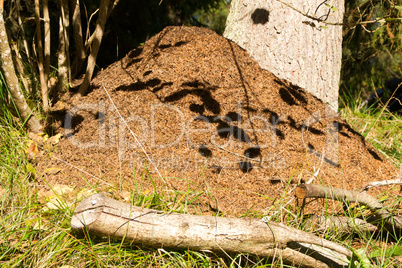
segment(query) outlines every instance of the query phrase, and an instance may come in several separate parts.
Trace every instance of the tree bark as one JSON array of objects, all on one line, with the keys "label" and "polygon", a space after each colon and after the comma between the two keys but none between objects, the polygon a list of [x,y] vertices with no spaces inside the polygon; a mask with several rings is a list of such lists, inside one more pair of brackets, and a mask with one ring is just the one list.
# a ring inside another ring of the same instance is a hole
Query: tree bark
[{"label": "tree bark", "polygon": [[59,37],[58,60],[58,82],[57,89],[60,90],[67,89],[70,83],[70,69],[69,62],[70,64],[69,57],[69,34],[68,36],[69,28],[69,15],[68,0],[61,0],[60,3],[59,29]]},{"label": "tree bark", "polygon": [[26,123],[30,131],[37,133],[41,132],[43,128],[42,127],[38,119],[34,115],[31,109],[29,108],[19,84],[18,78],[15,71],[12,59],[11,51],[8,40],[3,14],[3,0],[0,0],[0,46],[1,68],[5,77],[5,81],[8,87],[10,94],[13,99],[17,109],[21,117]]},{"label": "tree bark", "polygon": [[74,37],[75,50],[76,52],[75,57],[71,65],[71,76],[74,77],[76,76],[81,68],[86,56],[83,39],[82,25],[81,21],[80,4],[79,0],[72,0],[71,3],[72,17],[72,21]]},{"label": "tree bark", "polygon": [[44,61],[43,52],[42,39],[40,23],[40,5],[39,0],[35,0],[35,15],[36,29],[37,43],[38,65],[40,79],[43,108],[45,112],[49,110],[48,92],[48,88],[47,81],[44,68]]},{"label": "tree bark", "polygon": [[338,107],[338,95],[340,75],[341,61],[342,26],[337,24],[342,23],[344,11],[344,0],[331,0],[327,1],[317,0],[311,1],[283,0],[232,0],[224,34],[225,37],[235,42],[248,51],[261,67],[270,71],[277,76],[307,90],[328,104],[336,111]]},{"label": "tree bark", "polygon": [[91,81],[95,66],[96,62],[97,55],[100,47],[108,14],[109,0],[102,0],[99,9],[99,16],[97,20],[94,35],[94,39],[91,46],[91,51],[88,60],[87,67],[84,79],[80,87],[78,92],[81,96],[85,95],[87,91]]},{"label": "tree bark", "polygon": [[326,198],[346,203],[352,202],[364,205],[370,209],[374,214],[383,219],[386,224],[393,228],[402,229],[402,221],[399,217],[395,216],[386,209],[377,199],[366,193],[362,192],[350,191],[338,188],[326,187],[319,185],[306,184],[302,184],[296,187],[295,193],[296,197],[304,199],[305,198]]},{"label": "tree bark", "polygon": [[[297,266],[308,267],[328,267],[334,264],[345,267],[348,263],[347,257],[351,257],[351,252],[346,248],[308,233],[274,222],[264,222],[260,219],[242,218],[228,218],[208,216],[199,216],[165,212],[137,207],[117,201],[108,197],[101,192],[82,201],[75,210],[71,222],[72,228],[77,230],[84,229],[99,235],[122,239],[127,239],[131,241],[156,247],[165,247],[198,250],[207,250],[223,252],[248,253],[264,257],[281,257],[285,261]],[[330,254],[324,256],[323,251]],[[303,249],[308,250],[307,254]]]},{"label": "tree bark", "polygon": [[44,27],[44,72],[46,77],[46,81],[48,81],[50,72],[50,62],[51,42],[50,21],[49,11],[48,6],[48,0],[43,0],[43,7]]},{"label": "tree bark", "polygon": [[310,230],[316,232],[328,232],[326,231],[336,232],[337,234],[346,233],[350,233],[358,229],[361,232],[375,232],[379,230],[376,226],[361,219],[342,216],[333,216],[329,217],[314,215],[307,219],[304,225],[303,230]]}]

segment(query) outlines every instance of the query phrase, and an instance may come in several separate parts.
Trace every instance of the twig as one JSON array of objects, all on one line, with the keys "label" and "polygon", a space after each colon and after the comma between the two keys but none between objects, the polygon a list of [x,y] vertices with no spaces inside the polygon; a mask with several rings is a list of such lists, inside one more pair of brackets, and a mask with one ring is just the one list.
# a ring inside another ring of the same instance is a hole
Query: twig
[{"label": "twig", "polygon": [[139,141],[136,134],[133,132],[124,119],[115,105],[111,97],[107,91],[103,83],[102,82],[102,86],[108,97],[111,103],[121,119],[124,123],[127,128],[144,153],[148,160],[152,165],[155,169],[158,174],[164,183],[167,184],[163,177],[156,166],[147,153],[142,145]]},{"label": "twig", "polygon": [[377,187],[393,185],[402,185],[402,179],[400,178],[398,179],[391,180],[387,180],[381,181],[371,182],[367,184],[363,191],[366,191],[372,187]]},{"label": "twig", "polygon": [[54,156],[55,159],[64,163],[84,173],[92,177],[93,178],[94,178],[110,186],[114,186],[113,185],[93,175],[84,170],[73,165],[59,158]]},{"label": "twig", "polygon": [[377,199],[368,194],[364,192],[349,191],[342,189],[329,187],[325,187],[320,185],[309,185],[303,184],[296,187],[295,193],[298,198],[326,198],[346,203],[352,202],[364,205],[370,209],[373,213],[382,219],[388,224],[398,229],[402,229],[402,221],[399,217],[395,216],[385,208],[383,206]]},{"label": "twig", "polygon": [[342,216],[334,216],[328,217],[322,216],[314,215],[305,221],[304,230],[310,230],[316,232],[318,231],[321,232],[331,231],[339,233],[349,233],[355,229],[364,232],[373,232],[378,231],[378,227],[361,219]]},{"label": "twig", "polygon": [[320,18],[315,17],[308,14],[307,13],[300,10],[296,8],[290,4],[285,2],[281,0],[275,0],[289,7],[299,13],[306,17],[316,21],[321,22],[325,24],[332,25],[343,25],[343,23],[333,22],[329,22]]},{"label": "twig", "polygon": [[[234,152],[228,150],[217,144],[212,143],[214,144],[213,145],[219,149],[228,153],[236,156],[240,158],[247,159],[245,160],[252,161],[258,163],[263,163],[272,161],[277,159],[276,157],[268,158],[264,158],[256,159],[241,155]],[[276,154],[277,155],[278,155],[284,151],[285,151],[285,149]]]}]

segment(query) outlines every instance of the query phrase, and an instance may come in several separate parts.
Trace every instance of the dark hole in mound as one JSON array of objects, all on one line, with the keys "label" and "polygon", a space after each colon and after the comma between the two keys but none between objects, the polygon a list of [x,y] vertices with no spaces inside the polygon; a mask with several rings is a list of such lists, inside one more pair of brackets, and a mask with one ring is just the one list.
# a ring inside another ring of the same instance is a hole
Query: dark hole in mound
[{"label": "dark hole in mound", "polygon": [[99,119],[103,117],[103,119],[105,115],[103,114],[105,113],[100,112],[96,112],[94,116],[96,118],[94,119]]},{"label": "dark hole in mound", "polygon": [[194,95],[199,96],[205,107],[207,109],[213,113],[215,114],[219,114],[221,110],[220,105],[212,96],[210,91],[206,89],[183,89],[168,96],[164,98],[164,101],[171,102],[177,101],[187,96],[188,95]]},{"label": "dark hole in mound", "polygon": [[195,81],[186,82],[182,84],[182,86],[186,86],[195,88],[204,87],[206,86],[201,82],[197,80],[193,80]]},{"label": "dark hole in mound", "polygon": [[250,172],[253,168],[253,166],[251,162],[245,161],[241,161],[243,162],[239,162],[239,165],[240,169],[243,173]]},{"label": "dark hole in mound", "polygon": [[[270,117],[270,122],[274,125],[278,124],[280,120],[279,119],[279,115],[277,113],[270,111],[271,116]],[[265,112],[267,109],[264,110],[264,111]]]},{"label": "dark hole in mound", "polygon": [[148,71],[144,72],[143,76],[147,76],[153,72],[150,70]]},{"label": "dark hole in mound", "polygon": [[[71,116],[69,121],[66,117],[66,119],[64,122],[64,128],[67,130],[74,130],[69,135],[68,133],[67,138],[71,136],[76,132],[79,125],[83,122],[85,118],[83,116],[79,115],[76,115],[71,118]],[[70,116],[72,114],[69,114],[66,116]]]},{"label": "dark hole in mound", "polygon": [[370,149],[368,149],[368,152],[377,160],[383,161],[382,160],[381,156],[377,154],[374,150]]},{"label": "dark hole in mound", "polygon": [[300,126],[298,126],[296,122],[292,117],[288,116],[289,124],[291,127],[297,130],[300,130]]},{"label": "dark hole in mound", "polygon": [[304,94],[298,87],[294,86],[291,91],[290,89],[289,92],[291,95],[302,103],[305,104],[307,104],[307,100],[304,96]]},{"label": "dark hole in mound", "polygon": [[233,137],[239,141],[249,143],[250,141],[250,139],[246,132],[242,129],[237,127],[238,126],[232,126],[232,129],[231,127]]},{"label": "dark hole in mound", "polygon": [[312,127],[308,127],[307,130],[313,134],[316,135],[325,135],[325,133],[320,130],[317,129]]},{"label": "dark hole in mound", "polygon": [[166,86],[170,86],[174,83],[170,82],[166,82],[159,85],[160,86],[154,87],[155,88],[151,91],[154,93],[155,93],[162,89]]},{"label": "dark hole in mound", "polygon": [[162,44],[157,47],[161,49],[163,49],[161,50],[171,47],[178,47],[183,45],[189,42],[183,41],[179,41],[173,44]]},{"label": "dark hole in mound", "polygon": [[249,112],[257,112],[257,110],[249,106],[245,106],[245,110]]},{"label": "dark hole in mound", "polygon": [[211,150],[206,147],[208,146],[202,145],[198,148],[200,149],[198,150],[201,155],[205,157],[210,157],[212,156],[212,152]]},{"label": "dark hole in mound", "polygon": [[139,48],[131,50],[128,54],[128,57],[133,58],[137,57],[138,56],[142,53],[143,49],[144,48],[140,47]]},{"label": "dark hole in mound", "polygon": [[232,121],[241,121],[242,117],[241,119],[241,115],[235,112],[230,112],[226,114],[226,117],[230,119]]},{"label": "dark hole in mound", "polygon": [[140,62],[142,60],[141,56],[140,58],[134,59],[127,63],[125,67],[123,68],[127,68],[136,63]]},{"label": "dark hole in mound", "polygon": [[204,105],[200,105],[193,103],[191,105],[190,103],[189,109],[193,112],[197,113],[202,114],[204,113],[205,109]]},{"label": "dark hole in mound", "polygon": [[310,142],[308,145],[308,150],[309,148],[310,152],[316,149],[315,148]]},{"label": "dark hole in mound", "polygon": [[229,124],[226,123],[222,121],[220,121],[217,127],[217,131],[218,135],[222,138],[228,138],[230,134],[231,129],[229,125]]},{"label": "dark hole in mound", "polygon": [[179,41],[174,44],[175,47],[181,46],[189,42],[183,41]]},{"label": "dark hole in mound", "polygon": [[286,139],[285,138],[285,136],[281,130],[277,129],[275,129],[275,134],[282,140]]},{"label": "dark hole in mound", "polygon": [[255,158],[261,155],[261,151],[260,147],[256,146],[258,147],[252,147],[245,150],[244,155],[249,158]]},{"label": "dark hole in mound", "polygon": [[123,85],[119,86],[114,90],[119,91],[137,91],[144,90],[146,88],[146,84],[144,82],[140,81],[136,82],[129,85]]},{"label": "dark hole in mound", "polygon": [[171,44],[162,44],[158,46],[158,48],[163,49],[161,50],[168,48],[172,46]]},{"label": "dark hole in mound", "polygon": [[161,80],[157,78],[153,78],[155,79],[151,79],[145,82],[145,85],[150,87],[154,87],[160,84],[161,82]]},{"label": "dark hole in mound", "polygon": [[288,90],[282,87],[283,88],[280,88],[279,92],[280,96],[282,99],[284,101],[289,105],[291,106],[296,104],[294,97],[290,94]]}]

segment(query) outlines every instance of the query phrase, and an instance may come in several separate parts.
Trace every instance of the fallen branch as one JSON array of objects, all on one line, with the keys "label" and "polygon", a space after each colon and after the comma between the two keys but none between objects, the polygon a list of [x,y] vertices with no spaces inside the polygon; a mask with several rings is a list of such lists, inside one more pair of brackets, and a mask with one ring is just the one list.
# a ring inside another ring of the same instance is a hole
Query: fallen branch
[{"label": "fallen branch", "polygon": [[373,232],[378,231],[378,227],[361,219],[342,216],[333,216],[329,217],[314,215],[306,220],[303,230],[313,230],[317,232],[325,232],[330,231],[338,233],[349,233],[357,229],[361,232]]},{"label": "fallen branch", "polygon": [[207,250],[219,252],[247,253],[263,257],[280,258],[284,261],[300,267],[318,267],[347,266],[352,253],[344,247],[311,234],[274,222],[265,222],[259,219],[245,218],[231,218],[189,215],[176,213],[166,213],[161,211],[142,208],[123,203],[110,198],[101,192],[82,201],[75,210],[71,222],[72,228],[78,230],[86,229],[91,233],[119,239],[126,239],[136,243],[145,244],[150,246],[198,250]]},{"label": "fallen branch", "polygon": [[366,191],[371,188],[373,187],[377,187],[393,185],[402,185],[402,179],[395,179],[393,180],[389,180],[377,181],[368,183],[364,189],[364,191]]},{"label": "fallen branch", "polygon": [[306,198],[326,198],[346,203],[352,202],[364,205],[370,209],[373,213],[385,221],[385,223],[393,227],[398,229],[402,229],[402,221],[400,218],[393,215],[375,198],[368,194],[364,192],[349,191],[343,189],[328,187],[320,186],[322,185],[301,184],[296,187],[295,191],[296,197],[303,199]]}]

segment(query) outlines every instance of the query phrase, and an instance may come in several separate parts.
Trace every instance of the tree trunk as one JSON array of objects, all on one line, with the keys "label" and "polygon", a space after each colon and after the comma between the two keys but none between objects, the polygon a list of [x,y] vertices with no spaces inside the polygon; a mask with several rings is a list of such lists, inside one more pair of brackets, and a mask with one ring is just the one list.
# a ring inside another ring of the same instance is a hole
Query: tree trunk
[{"label": "tree trunk", "polygon": [[80,4],[79,0],[72,0],[71,3],[72,17],[72,21],[74,37],[75,51],[76,51],[75,56],[75,57],[72,64],[71,65],[71,74],[73,78],[77,75],[81,68],[86,56],[83,39],[82,25],[81,21]]},{"label": "tree trunk", "polygon": [[97,55],[99,51],[104,31],[105,24],[107,19],[109,3],[109,0],[101,0],[99,11],[99,16],[96,23],[96,28],[94,34],[94,39],[91,46],[91,51],[88,60],[87,67],[85,75],[84,80],[81,85],[78,92],[81,96],[86,94],[88,88],[90,84],[94,70],[96,62]]},{"label": "tree trunk", "polygon": [[59,91],[60,90],[68,88],[70,76],[69,55],[69,34],[68,36],[69,28],[69,13],[68,0],[61,0],[60,3],[59,29],[59,38],[58,61],[58,83],[57,87]]},{"label": "tree trunk", "polygon": [[48,0],[43,0],[43,7],[44,27],[44,70],[46,78],[45,77],[46,81],[48,81],[50,72],[50,63],[51,43],[50,20],[48,5]]},{"label": "tree trunk", "polygon": [[128,240],[137,243],[158,247],[164,247],[199,250],[208,250],[218,252],[248,253],[264,257],[281,257],[283,261],[291,263],[298,267],[320,267],[347,266],[348,262],[347,257],[351,257],[351,251],[337,244],[308,233],[274,222],[265,222],[260,219],[244,218],[231,218],[190,215],[153,210],[134,206],[117,201],[108,197],[104,194],[100,193],[87,198],[78,205],[71,220],[71,227],[76,230],[85,229],[99,235]]},{"label": "tree trunk", "polygon": [[8,41],[3,15],[3,0],[0,0],[0,46],[1,68],[3,72],[5,79],[7,85],[11,96],[21,117],[27,124],[29,130],[33,132],[38,133],[42,131],[42,127],[39,121],[33,114],[27,103],[20,87],[17,75],[16,75],[12,59],[11,50]]},{"label": "tree trunk", "polygon": [[341,61],[342,25],[344,10],[344,0],[331,0],[327,1],[317,0],[309,1],[283,0],[232,0],[224,34],[225,37],[235,42],[248,51],[261,67],[270,71],[277,76],[305,89],[330,105],[331,109],[338,110],[338,96]]},{"label": "tree trunk", "polygon": [[38,65],[40,79],[43,107],[44,111],[49,111],[48,90],[47,79],[48,75],[45,75],[44,64],[43,50],[42,39],[40,23],[40,7],[39,0],[35,0],[35,15],[36,29],[37,43]]}]

